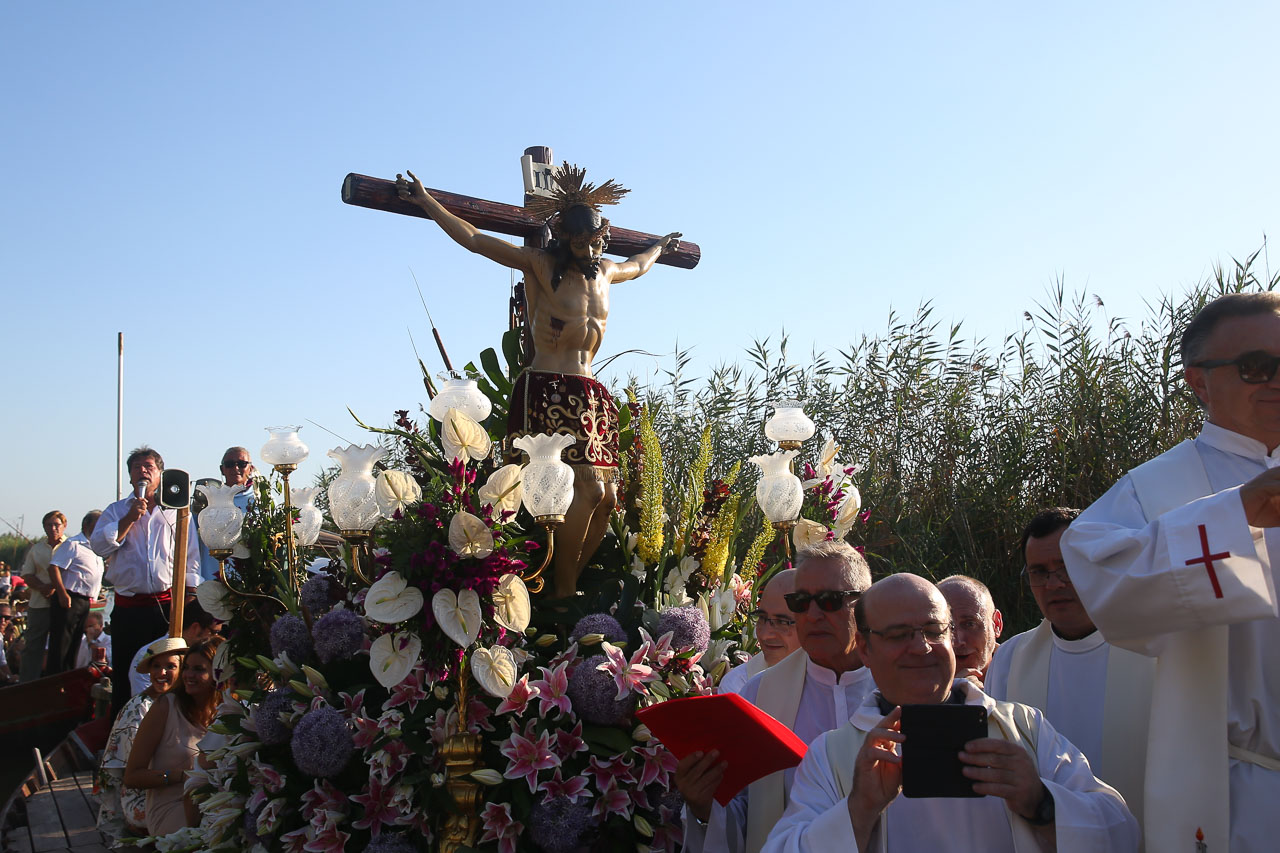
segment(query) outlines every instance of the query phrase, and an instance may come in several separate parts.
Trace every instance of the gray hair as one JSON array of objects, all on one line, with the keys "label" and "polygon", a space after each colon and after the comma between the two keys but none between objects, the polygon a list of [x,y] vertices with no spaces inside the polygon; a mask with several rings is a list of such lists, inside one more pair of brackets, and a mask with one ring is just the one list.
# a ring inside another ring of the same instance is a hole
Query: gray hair
[{"label": "gray hair", "polygon": [[869,565],[863,555],[843,540],[828,540],[801,548],[797,551],[794,563],[797,570],[807,562],[817,560],[830,560],[840,564],[842,577],[851,589],[864,591],[872,584]]},{"label": "gray hair", "polygon": [[954,574],[937,581],[936,586],[941,590],[947,585],[964,585],[973,590],[984,604],[991,609],[995,609],[994,599],[987,585],[978,579],[962,574]]},{"label": "gray hair", "polygon": [[1280,293],[1268,291],[1267,292],[1231,293],[1223,295],[1207,303],[1189,323],[1180,340],[1180,355],[1183,367],[1189,367],[1203,358],[1205,344],[1221,321],[1231,318],[1271,313],[1280,314]]}]

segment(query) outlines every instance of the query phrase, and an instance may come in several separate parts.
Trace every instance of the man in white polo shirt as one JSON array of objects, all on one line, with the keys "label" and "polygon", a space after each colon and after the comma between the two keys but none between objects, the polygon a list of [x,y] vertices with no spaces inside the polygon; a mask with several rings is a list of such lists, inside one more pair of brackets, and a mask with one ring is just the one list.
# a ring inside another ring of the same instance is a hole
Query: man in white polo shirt
[{"label": "man in white polo shirt", "polygon": [[91,604],[100,591],[104,570],[103,560],[90,547],[88,538],[102,512],[95,510],[83,516],[80,532],[66,539],[53,553],[48,571],[54,590],[51,606],[49,653],[46,675],[74,669]]}]

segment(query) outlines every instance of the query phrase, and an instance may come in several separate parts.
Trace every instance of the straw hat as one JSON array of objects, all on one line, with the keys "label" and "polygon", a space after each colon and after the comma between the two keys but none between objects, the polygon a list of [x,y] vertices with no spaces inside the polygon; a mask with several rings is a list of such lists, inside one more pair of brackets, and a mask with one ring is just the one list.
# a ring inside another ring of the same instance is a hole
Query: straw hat
[{"label": "straw hat", "polygon": [[189,650],[186,641],[180,637],[167,637],[154,642],[150,645],[136,667],[136,671],[141,674],[148,674],[150,661],[154,657],[160,655],[184,654]]}]

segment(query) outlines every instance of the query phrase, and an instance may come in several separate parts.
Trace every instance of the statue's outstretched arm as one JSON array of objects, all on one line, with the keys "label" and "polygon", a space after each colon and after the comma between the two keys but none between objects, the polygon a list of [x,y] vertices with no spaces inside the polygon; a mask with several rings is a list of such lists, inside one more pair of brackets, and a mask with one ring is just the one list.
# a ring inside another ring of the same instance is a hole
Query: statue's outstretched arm
[{"label": "statue's outstretched arm", "polygon": [[451,213],[433,197],[411,171],[406,171],[408,179],[398,173],[396,177],[397,193],[402,200],[410,201],[423,209],[441,228],[449,237],[468,250],[508,267],[525,272],[532,272],[531,265],[534,254],[540,250],[518,246],[485,233],[459,217]]},{"label": "statue's outstretched arm", "polygon": [[679,245],[680,232],[673,232],[661,238],[646,250],[616,265],[616,271],[612,278],[614,282],[631,280],[647,273],[654,264],[659,256],[667,252],[673,252],[677,250]]}]

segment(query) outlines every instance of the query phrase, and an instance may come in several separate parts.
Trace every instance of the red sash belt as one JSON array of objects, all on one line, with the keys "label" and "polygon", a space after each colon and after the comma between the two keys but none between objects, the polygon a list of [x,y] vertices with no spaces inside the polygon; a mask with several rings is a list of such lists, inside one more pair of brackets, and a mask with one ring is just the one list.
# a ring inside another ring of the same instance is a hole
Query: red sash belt
[{"label": "red sash belt", "polygon": [[166,590],[161,592],[152,594],[148,593],[140,593],[132,596],[116,595],[115,600],[115,606],[128,609],[171,604],[171,590]]}]

